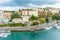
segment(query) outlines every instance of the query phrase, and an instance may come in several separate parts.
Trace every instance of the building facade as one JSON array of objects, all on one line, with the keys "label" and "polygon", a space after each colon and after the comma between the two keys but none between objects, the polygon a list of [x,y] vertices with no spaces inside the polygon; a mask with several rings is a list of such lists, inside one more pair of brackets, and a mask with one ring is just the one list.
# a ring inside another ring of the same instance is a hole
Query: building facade
[{"label": "building facade", "polygon": [[0,10],[0,22],[1,24],[3,19],[4,15],[3,17],[4,11],[2,10]]}]

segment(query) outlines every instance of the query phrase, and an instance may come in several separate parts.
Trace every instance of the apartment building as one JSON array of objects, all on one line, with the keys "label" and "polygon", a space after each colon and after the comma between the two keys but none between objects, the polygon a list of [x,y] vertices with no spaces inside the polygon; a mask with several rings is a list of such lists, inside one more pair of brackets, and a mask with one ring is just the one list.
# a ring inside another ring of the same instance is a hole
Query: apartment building
[{"label": "apartment building", "polygon": [[27,21],[28,22],[31,15],[38,16],[38,10],[28,9],[22,9],[22,15],[23,21]]}]

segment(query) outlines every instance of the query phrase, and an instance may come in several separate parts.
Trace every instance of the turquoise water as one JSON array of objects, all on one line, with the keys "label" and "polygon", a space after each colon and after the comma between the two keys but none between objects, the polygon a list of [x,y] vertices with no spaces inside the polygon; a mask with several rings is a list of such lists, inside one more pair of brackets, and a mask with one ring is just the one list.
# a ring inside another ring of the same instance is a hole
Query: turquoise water
[{"label": "turquoise water", "polygon": [[60,40],[60,30],[56,29],[52,28],[54,29],[46,30],[41,30],[37,32],[39,33],[29,32],[11,32],[11,35],[8,36],[4,38],[0,38],[0,40]]}]

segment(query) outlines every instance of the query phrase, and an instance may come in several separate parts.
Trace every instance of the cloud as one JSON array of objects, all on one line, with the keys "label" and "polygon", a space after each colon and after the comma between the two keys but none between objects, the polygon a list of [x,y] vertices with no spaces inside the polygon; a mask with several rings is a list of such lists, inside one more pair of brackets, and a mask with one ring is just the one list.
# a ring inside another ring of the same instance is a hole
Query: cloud
[{"label": "cloud", "polygon": [[29,2],[28,7],[35,8],[42,8],[47,7],[51,7],[53,5],[45,5],[47,4],[43,5],[38,5],[30,3]]},{"label": "cloud", "polygon": [[30,0],[33,1],[60,1],[60,0]]},{"label": "cloud", "polygon": [[38,5],[43,5],[48,4],[51,5],[49,4],[54,4],[58,2],[60,0],[31,0],[31,3]]},{"label": "cloud", "polygon": [[51,7],[60,8],[60,0],[0,0],[0,9],[7,10],[16,10],[26,8],[39,8],[42,7],[40,8],[45,7]]},{"label": "cloud", "polygon": [[0,3],[4,3],[9,2],[12,0],[0,0]]},{"label": "cloud", "polygon": [[35,5],[35,4],[30,3],[29,2],[28,7],[36,7],[34,8],[39,7],[41,7],[39,5]]},{"label": "cloud", "polygon": [[38,5],[30,3],[29,3],[27,7],[23,6],[10,6],[0,7],[0,9],[5,10],[16,10],[21,9],[32,8],[42,8],[49,7],[60,8],[60,2],[58,2],[58,3],[50,5],[47,4],[43,5]]},{"label": "cloud", "polygon": [[29,2],[28,7],[36,8],[40,8],[49,7],[60,8],[60,2],[57,2],[59,3],[49,5],[49,4],[42,5],[38,5],[30,3]]},{"label": "cloud", "polygon": [[9,10],[13,11],[14,10],[25,9],[25,7],[21,6],[10,6],[6,7],[0,7],[0,9],[5,10]]}]

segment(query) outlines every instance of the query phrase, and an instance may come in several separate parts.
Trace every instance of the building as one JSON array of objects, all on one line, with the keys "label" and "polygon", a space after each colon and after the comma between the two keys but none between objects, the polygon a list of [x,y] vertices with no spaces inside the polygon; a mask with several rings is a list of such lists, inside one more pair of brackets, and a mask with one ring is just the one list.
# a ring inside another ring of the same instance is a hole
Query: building
[{"label": "building", "polygon": [[15,23],[22,23],[22,18],[16,18],[12,19],[12,22]]},{"label": "building", "polygon": [[3,19],[4,15],[3,17],[4,11],[2,10],[0,10],[0,22],[1,24]]},{"label": "building", "polygon": [[38,10],[30,9],[22,9],[22,16],[32,16],[30,15],[38,16]]},{"label": "building", "polygon": [[8,18],[4,18],[3,21],[3,23],[8,24],[9,23],[9,19]]},{"label": "building", "polygon": [[4,11],[4,18],[6,18],[11,19],[11,15],[12,15],[14,11]]},{"label": "building", "polygon": [[60,8],[53,8],[49,7],[47,8],[48,10],[49,11],[54,14],[57,13],[59,13],[60,9]]},{"label": "building", "polygon": [[29,15],[32,16],[30,15],[38,16],[38,10],[31,10],[33,11],[29,11]]},{"label": "building", "polygon": [[22,16],[28,16],[29,14],[29,9],[22,9]]},{"label": "building", "polygon": [[38,10],[28,9],[22,9],[22,18],[25,23],[25,21],[28,22],[29,20],[29,18],[31,15],[38,16]]},{"label": "building", "polygon": [[[59,8],[49,8],[48,6],[47,8],[37,8],[37,9],[23,9],[18,11],[2,11],[2,10],[0,10],[0,23],[2,23],[2,20],[3,20],[3,23],[5,20],[10,20],[11,18],[12,13],[16,13],[19,14],[22,17],[22,19],[21,18],[15,18],[15,19],[13,19],[13,22],[15,22],[16,21],[16,22],[20,22],[22,20],[23,22],[29,22],[29,19],[31,17],[31,15],[33,15],[38,17],[38,16],[42,18],[45,18],[46,17],[46,15],[49,15],[49,14],[53,13],[54,15],[55,13],[59,13],[60,9]],[[17,21],[18,20],[18,21]]]},{"label": "building", "polygon": [[11,18],[12,13],[14,12],[12,11],[4,11],[3,17],[4,15],[3,22],[4,23],[8,24]]},{"label": "building", "polygon": [[22,16],[23,22],[29,22],[29,16]]}]

